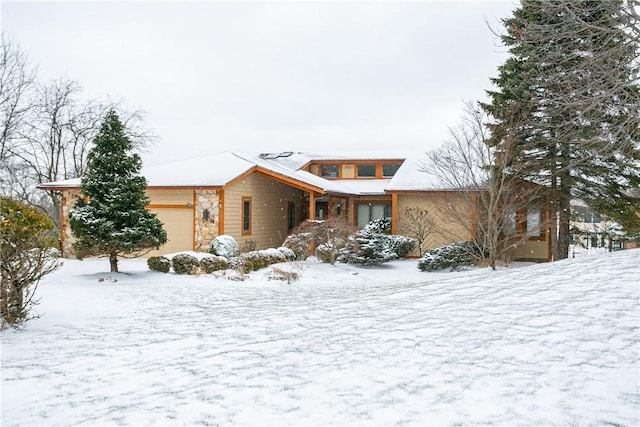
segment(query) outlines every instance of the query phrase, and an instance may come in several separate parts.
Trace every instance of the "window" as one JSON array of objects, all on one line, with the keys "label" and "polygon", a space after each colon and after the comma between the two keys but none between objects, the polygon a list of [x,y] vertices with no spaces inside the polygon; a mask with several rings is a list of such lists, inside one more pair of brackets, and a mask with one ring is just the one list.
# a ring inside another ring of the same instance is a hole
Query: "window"
[{"label": "window", "polygon": [[251,197],[242,197],[242,235],[251,235]]},{"label": "window", "polygon": [[320,176],[327,178],[338,178],[339,176],[339,166],[337,165],[321,165],[320,168]]},{"label": "window", "polygon": [[601,218],[600,214],[591,210],[590,208],[583,206],[572,205],[571,210],[573,217],[576,222],[591,223],[597,223],[601,222]]},{"label": "window", "polygon": [[359,203],[357,206],[357,224],[360,229],[367,225],[370,221],[374,219],[385,218],[391,217],[391,205],[382,203]]},{"label": "window", "polygon": [[503,233],[507,236],[515,236],[518,232],[518,215],[516,210],[510,210],[505,216],[504,220],[503,229]]},{"label": "window", "polygon": [[357,166],[357,176],[360,177],[370,177],[375,178],[376,176],[376,165],[374,164],[360,164],[358,165]]},{"label": "window", "polygon": [[383,177],[393,177],[400,167],[402,163],[398,163],[394,164],[383,164],[382,167],[382,173]]},{"label": "window", "polygon": [[541,208],[533,208],[527,210],[526,223],[526,232],[528,236],[533,237],[541,237]]}]

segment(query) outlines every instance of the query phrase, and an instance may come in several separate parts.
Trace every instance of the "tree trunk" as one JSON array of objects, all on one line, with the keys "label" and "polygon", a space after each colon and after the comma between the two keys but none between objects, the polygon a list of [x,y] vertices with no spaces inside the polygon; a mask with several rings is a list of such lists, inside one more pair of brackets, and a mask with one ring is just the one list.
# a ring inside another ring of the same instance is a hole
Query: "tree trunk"
[{"label": "tree trunk", "polygon": [[118,265],[117,252],[111,252],[110,255],[110,267],[111,267],[110,271],[113,272],[118,272]]},{"label": "tree trunk", "polygon": [[558,224],[558,236],[556,248],[556,252],[554,255],[554,260],[566,259],[568,257],[570,241],[570,197],[563,195],[560,199],[559,210],[558,214],[559,219]]}]

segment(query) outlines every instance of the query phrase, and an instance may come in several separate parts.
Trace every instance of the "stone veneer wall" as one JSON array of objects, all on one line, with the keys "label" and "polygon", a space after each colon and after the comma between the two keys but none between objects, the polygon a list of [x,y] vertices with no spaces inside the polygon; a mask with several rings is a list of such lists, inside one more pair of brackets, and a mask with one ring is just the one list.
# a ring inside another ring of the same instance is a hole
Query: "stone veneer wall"
[{"label": "stone veneer wall", "polygon": [[62,243],[62,256],[68,258],[76,255],[72,245],[75,240],[71,231],[68,218],[69,218],[69,211],[72,209],[80,195],[80,189],[75,190],[65,190],[61,193],[63,197],[62,204],[61,233]]},{"label": "stone veneer wall", "polygon": [[[220,206],[219,194],[217,190],[196,190],[196,224],[195,228],[196,232],[196,251],[208,252],[210,247],[211,241],[218,236],[220,212],[219,208]],[[204,220],[203,214],[206,209],[209,213],[209,220]]]}]

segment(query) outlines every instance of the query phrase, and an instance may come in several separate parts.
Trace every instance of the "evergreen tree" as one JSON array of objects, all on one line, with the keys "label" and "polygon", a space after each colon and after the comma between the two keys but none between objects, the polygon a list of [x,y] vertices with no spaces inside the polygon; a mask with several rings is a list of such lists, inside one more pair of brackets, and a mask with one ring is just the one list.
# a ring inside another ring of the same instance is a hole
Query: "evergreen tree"
[{"label": "evergreen tree", "polygon": [[558,221],[552,221],[554,260],[568,257],[570,204],[571,198],[581,198],[595,209],[617,221],[630,231],[640,227],[640,220],[636,214],[640,209],[640,198],[628,190],[640,187],[640,100],[638,46],[632,16],[620,0],[522,0],[521,5],[504,23],[506,32],[500,39],[509,49],[510,56],[500,68],[498,77],[492,80],[498,91],[487,91],[491,101],[482,107],[493,117],[491,145],[496,148],[498,154],[507,157],[508,172],[523,178],[546,184],[550,189],[550,202]]},{"label": "evergreen tree", "polygon": [[135,254],[154,248],[158,248],[167,241],[166,233],[156,215],[147,210],[148,199],[145,194],[146,182],[145,178],[139,175],[141,167],[140,155],[131,152],[133,146],[114,110],[108,112],[94,141],[95,146],[89,153],[87,170],[81,181],[81,189],[84,199],[80,198],[70,213],[70,225],[76,239],[74,247],[80,257],[91,255],[109,256],[112,273],[118,271],[118,255]]}]

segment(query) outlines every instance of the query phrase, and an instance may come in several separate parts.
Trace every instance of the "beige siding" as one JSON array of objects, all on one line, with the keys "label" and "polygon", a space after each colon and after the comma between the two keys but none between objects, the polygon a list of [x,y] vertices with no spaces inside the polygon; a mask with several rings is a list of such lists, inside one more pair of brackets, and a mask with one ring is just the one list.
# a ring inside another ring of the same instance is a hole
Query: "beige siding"
[{"label": "beige siding", "polygon": [[149,204],[151,212],[155,213],[163,224],[163,228],[167,233],[167,243],[156,250],[147,253],[145,257],[155,256],[182,251],[189,251],[193,250],[194,240],[194,191],[190,189],[153,189],[147,189],[147,194],[150,200]]},{"label": "beige siding", "polygon": [[313,175],[318,175],[320,174],[319,167],[317,164],[311,164],[309,168],[310,173],[315,174]]},{"label": "beige siding", "polygon": [[342,167],[342,178],[347,179],[354,178],[356,177],[355,170],[355,165],[353,164],[343,164]]},{"label": "beige siding", "polygon": [[[547,240],[527,240],[526,242],[518,246],[514,253],[513,258],[514,260],[547,261],[548,260],[549,244]],[[545,232],[546,238],[550,237],[548,232]]]},{"label": "beige siding", "polygon": [[[302,192],[258,173],[253,173],[226,188],[224,194],[224,234],[230,235],[236,239],[241,247],[248,241],[256,242],[256,249],[262,249],[280,246],[288,234],[288,202],[294,202],[296,207],[296,222],[299,222]],[[251,197],[251,235],[242,235],[242,197]]]},{"label": "beige siding", "polygon": [[194,200],[194,194],[193,190],[171,189],[147,189],[147,194],[150,200],[150,205],[182,205],[186,207],[189,204],[193,204]]},{"label": "beige siding", "polygon": [[145,257],[156,256],[182,251],[189,251],[193,250],[194,233],[194,211],[190,208],[158,208],[160,209],[151,208],[150,211],[157,215],[158,219],[163,223],[163,227],[167,234],[167,243],[159,248],[159,250],[155,250],[144,255]]},{"label": "beige siding", "polygon": [[[466,200],[464,196],[448,193],[417,193],[415,194],[398,194],[398,217],[400,217],[404,208],[418,206],[429,211],[436,222],[437,232],[427,239],[425,249],[429,249],[454,242],[474,239],[470,202]],[[548,232],[545,232],[545,240],[530,239],[518,246],[513,255],[514,260],[521,259],[543,261],[548,260]],[[446,212],[449,204],[458,206],[457,212],[463,213],[456,216]],[[403,234],[402,227],[398,226],[396,230],[397,234]],[[412,255],[418,255],[417,249]]]},{"label": "beige siding", "polygon": [[[403,209],[409,207],[419,207],[426,210],[433,215],[436,225],[436,232],[429,237],[425,243],[425,250],[458,241],[472,240],[471,214],[462,214],[460,220],[456,220],[445,212],[450,203],[459,206],[458,212],[463,212],[470,211],[470,207],[463,197],[459,195],[448,193],[419,193],[415,194],[398,194],[398,221],[402,215]],[[404,230],[398,225],[396,232],[398,234],[403,234]],[[417,249],[410,255],[417,256],[418,252]]]}]

